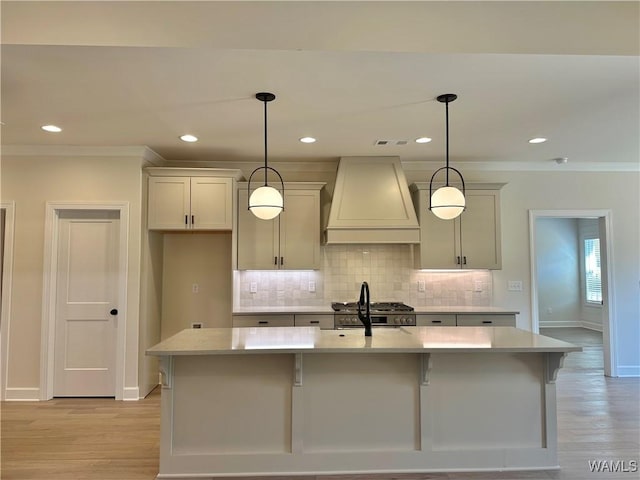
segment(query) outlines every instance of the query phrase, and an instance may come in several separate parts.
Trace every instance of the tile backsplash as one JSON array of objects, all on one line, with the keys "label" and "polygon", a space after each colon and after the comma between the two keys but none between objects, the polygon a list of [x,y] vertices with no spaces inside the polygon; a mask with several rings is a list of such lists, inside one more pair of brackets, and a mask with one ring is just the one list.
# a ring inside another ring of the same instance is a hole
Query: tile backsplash
[{"label": "tile backsplash", "polygon": [[[372,301],[402,301],[414,307],[427,306],[490,306],[492,298],[492,277],[490,271],[427,271],[413,269],[413,248],[408,245],[327,245],[322,248],[323,261],[321,271],[234,271],[235,295],[234,304],[242,307],[283,306],[326,306],[332,301],[357,301],[362,280],[369,283]],[[255,294],[251,292],[252,283],[256,288]],[[424,292],[418,285],[424,281]],[[310,282],[315,288],[315,292],[310,291]]]}]

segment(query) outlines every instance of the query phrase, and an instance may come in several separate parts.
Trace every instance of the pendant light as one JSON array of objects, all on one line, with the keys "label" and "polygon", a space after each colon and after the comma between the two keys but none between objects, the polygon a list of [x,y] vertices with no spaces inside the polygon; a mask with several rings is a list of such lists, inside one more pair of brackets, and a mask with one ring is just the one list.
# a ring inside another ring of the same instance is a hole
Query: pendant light
[{"label": "pendant light", "polygon": [[[464,180],[460,172],[456,169],[449,166],[449,125],[448,104],[456,99],[458,95],[452,94],[444,94],[437,97],[438,102],[445,103],[446,115],[446,166],[439,169],[432,175],[429,190],[429,209],[438,217],[445,220],[457,218],[465,209],[465,191]],[[444,169],[446,177],[445,186],[439,188],[433,193],[433,182],[436,175]],[[449,185],[449,171],[455,172],[460,178],[462,187],[462,191],[455,187]]]},{"label": "pendant light", "polygon": [[[264,166],[256,168],[249,177],[248,186],[248,194],[250,194],[248,201],[248,209],[257,217],[261,219],[268,220],[275,218],[284,210],[284,202],[283,198],[284,190],[284,184],[281,176],[275,169],[268,167],[267,142],[267,103],[272,101],[276,98],[273,93],[261,92],[255,95],[256,99],[264,103]],[[251,182],[253,175],[260,170],[264,170],[264,185],[257,188],[251,194]],[[269,170],[273,172],[279,177],[281,185],[281,192],[274,188],[268,185],[267,178]]]}]

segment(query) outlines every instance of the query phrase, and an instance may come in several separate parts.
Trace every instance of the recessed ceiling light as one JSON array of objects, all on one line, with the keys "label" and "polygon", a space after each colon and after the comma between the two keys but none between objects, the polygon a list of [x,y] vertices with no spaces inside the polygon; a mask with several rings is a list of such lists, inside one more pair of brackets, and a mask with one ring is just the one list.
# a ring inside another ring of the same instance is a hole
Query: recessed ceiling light
[{"label": "recessed ceiling light", "polygon": [[198,140],[198,138],[196,136],[188,134],[186,134],[179,137],[182,141],[189,142],[197,142]]},{"label": "recessed ceiling light", "polygon": [[547,141],[547,139],[542,137],[537,137],[529,140],[529,143],[534,144],[543,143]]},{"label": "recessed ceiling light", "polygon": [[299,139],[300,142],[305,143],[312,143],[316,142],[316,138],[310,137],[303,137]]},{"label": "recessed ceiling light", "polygon": [[424,143],[428,143],[432,141],[432,139],[428,137],[421,137],[416,139],[415,138],[415,142],[420,144]]},{"label": "recessed ceiling light", "polygon": [[58,133],[62,131],[63,130],[59,127],[55,125],[44,125],[40,128],[48,132],[54,133]]}]

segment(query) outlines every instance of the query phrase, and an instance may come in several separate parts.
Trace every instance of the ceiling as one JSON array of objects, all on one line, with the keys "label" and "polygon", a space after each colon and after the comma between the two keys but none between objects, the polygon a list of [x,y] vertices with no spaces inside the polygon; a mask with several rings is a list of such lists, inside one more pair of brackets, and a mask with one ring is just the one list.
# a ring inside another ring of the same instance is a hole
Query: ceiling
[{"label": "ceiling", "polygon": [[[3,148],[28,145],[145,146],[172,162],[254,162],[263,159],[263,105],[254,97],[257,91],[271,91],[278,97],[268,107],[269,160],[321,162],[352,155],[399,155],[404,163],[443,162],[445,148],[445,108],[434,97],[444,93],[457,93],[458,99],[449,106],[451,162],[553,164],[555,158],[567,157],[570,165],[638,165],[639,156],[640,106],[640,11],[638,2],[451,2],[181,2],[144,1],[62,2],[1,2],[2,25],[1,102]],[[55,135],[39,129],[43,124],[56,124],[64,130]],[[183,143],[178,137],[187,132],[201,139],[193,144]],[[532,146],[527,142],[532,137],[547,137],[548,142]],[[315,144],[302,144],[297,139],[308,135],[318,138]],[[426,135],[434,141],[418,145],[413,140]],[[377,140],[391,140],[387,146],[376,145]]]}]

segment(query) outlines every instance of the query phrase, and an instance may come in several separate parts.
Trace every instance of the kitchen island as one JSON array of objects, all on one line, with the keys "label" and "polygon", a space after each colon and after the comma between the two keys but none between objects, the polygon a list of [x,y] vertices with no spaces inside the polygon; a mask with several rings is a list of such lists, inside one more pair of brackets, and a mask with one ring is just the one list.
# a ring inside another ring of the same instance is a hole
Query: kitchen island
[{"label": "kitchen island", "polygon": [[157,478],[187,479],[237,475],[263,475],[528,469],[557,469],[556,407],[555,378],[566,354],[580,347],[511,327],[407,327],[374,329],[373,337],[365,338],[361,330],[321,330],[316,327],[276,327],[266,328],[198,329],[183,331],[148,350],[147,354],[160,356],[162,377],[160,471]]}]

